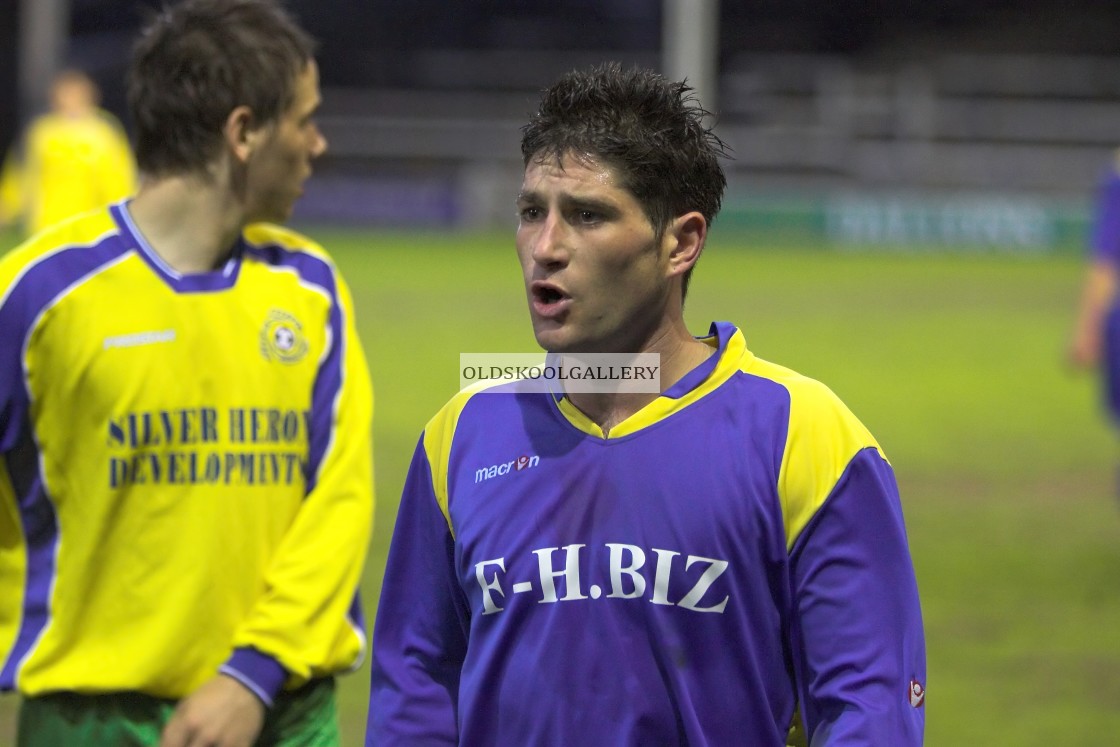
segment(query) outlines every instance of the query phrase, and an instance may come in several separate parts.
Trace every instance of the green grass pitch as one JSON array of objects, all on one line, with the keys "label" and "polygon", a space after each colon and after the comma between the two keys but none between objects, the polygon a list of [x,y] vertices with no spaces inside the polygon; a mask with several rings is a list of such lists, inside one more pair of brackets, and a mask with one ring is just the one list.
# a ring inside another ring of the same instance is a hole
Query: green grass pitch
[{"label": "green grass pitch", "polygon": [[[937,746],[1094,744],[1120,725],[1120,501],[1117,497],[1118,443],[1099,410],[1094,379],[1067,371],[1062,358],[1083,268],[1076,256],[1018,258],[994,254],[822,251],[747,245],[721,235],[717,226],[691,288],[686,313],[694,333],[703,333],[713,318],[739,323],[755,353],[828,383],[876,435],[898,475],[922,598],[928,649],[927,744]],[[403,477],[422,425],[457,388],[459,352],[532,352],[534,348],[511,233],[457,234],[306,229],[333,252],[351,287],[376,390],[375,435],[378,503],[374,540],[363,585],[367,612],[372,620]],[[369,663],[341,681],[340,702],[345,747],[363,743]],[[8,743],[15,698],[0,700],[0,744]]]}]

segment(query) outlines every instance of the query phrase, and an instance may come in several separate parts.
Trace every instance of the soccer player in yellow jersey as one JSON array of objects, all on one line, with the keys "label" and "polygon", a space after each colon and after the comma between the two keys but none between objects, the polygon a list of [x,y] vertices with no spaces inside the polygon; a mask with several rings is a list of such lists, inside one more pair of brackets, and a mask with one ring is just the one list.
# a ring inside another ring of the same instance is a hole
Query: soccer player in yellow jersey
[{"label": "soccer player in yellow jersey", "polygon": [[137,179],[134,158],[124,129],[113,115],[99,107],[99,92],[95,83],[82,71],[69,68],[56,77],[50,90],[51,110],[32,121],[24,135],[6,158],[0,183],[0,225],[21,221],[26,232],[31,235],[72,215],[105,206],[135,193]]},{"label": "soccer player in yellow jersey", "polygon": [[367,643],[356,593],[370,534],[373,509],[371,436],[372,392],[347,287],[328,254],[310,239],[281,227],[327,143],[314,122],[320,96],[312,41],[274,0],[185,0],[154,17],[135,46],[127,90],[143,184],[135,197],[54,225],[0,259],[0,608],[0,688],[21,692],[19,747],[326,745],[339,743],[333,677],[359,663]]}]

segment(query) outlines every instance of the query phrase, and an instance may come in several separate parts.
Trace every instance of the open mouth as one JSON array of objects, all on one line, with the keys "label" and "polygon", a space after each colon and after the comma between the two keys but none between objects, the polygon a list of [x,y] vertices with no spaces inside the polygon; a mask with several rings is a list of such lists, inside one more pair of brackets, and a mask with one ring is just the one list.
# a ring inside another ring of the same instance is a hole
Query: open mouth
[{"label": "open mouth", "polygon": [[565,297],[560,291],[550,286],[539,286],[534,288],[533,293],[536,300],[543,304],[548,305],[559,302]]},{"label": "open mouth", "polygon": [[552,284],[538,281],[531,284],[532,305],[538,314],[548,317],[563,313],[571,298],[567,293]]}]

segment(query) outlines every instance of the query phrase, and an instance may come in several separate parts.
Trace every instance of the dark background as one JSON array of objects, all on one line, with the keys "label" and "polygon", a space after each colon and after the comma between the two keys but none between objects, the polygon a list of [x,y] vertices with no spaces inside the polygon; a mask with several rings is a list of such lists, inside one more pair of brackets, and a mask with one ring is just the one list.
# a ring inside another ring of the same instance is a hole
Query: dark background
[{"label": "dark background", "polygon": [[[319,57],[323,86],[370,87],[401,89],[449,89],[503,85],[498,74],[480,83],[478,77],[417,63],[417,56],[430,50],[570,51],[617,52],[657,62],[661,41],[661,2],[657,0],[291,0],[287,5],[321,44]],[[720,5],[720,68],[732,65],[737,53],[769,51],[833,53],[855,57],[913,56],[954,49],[1035,53],[1112,54],[1120,50],[1120,3],[1046,0],[723,0]],[[122,80],[131,41],[145,11],[161,5],[153,0],[74,0],[71,6],[71,40],[66,62],[89,70],[103,88],[105,107],[124,118]],[[0,143],[7,146],[28,114],[19,112],[16,80],[19,0],[0,0],[0,123]],[[509,70],[511,85],[522,85],[513,70]]]}]

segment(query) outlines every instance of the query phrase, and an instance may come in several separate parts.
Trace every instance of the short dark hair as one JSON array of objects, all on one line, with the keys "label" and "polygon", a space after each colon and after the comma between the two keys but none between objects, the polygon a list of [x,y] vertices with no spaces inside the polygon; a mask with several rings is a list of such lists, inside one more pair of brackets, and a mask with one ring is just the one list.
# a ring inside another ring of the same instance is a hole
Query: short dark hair
[{"label": "short dark hair", "polygon": [[[621,185],[638,199],[659,238],[674,217],[696,210],[711,224],[720,208],[726,180],[719,158],[727,156],[727,146],[703,121],[710,113],[703,109],[687,81],[672,82],[655,72],[639,68],[625,70],[617,63],[608,63],[587,69],[569,72],[542,93],[539,108],[522,129],[521,150],[525,164],[567,156],[594,158],[613,169]],[[687,290],[689,275],[683,279]]]},{"label": "short dark hair", "polygon": [[314,57],[314,42],[278,3],[271,0],[187,0],[164,10],[149,21],[135,45],[128,80],[128,108],[133,125],[137,165],[146,174],[162,176],[202,171],[221,151],[222,126],[231,111],[242,104],[249,107],[259,125],[277,120],[294,100],[294,81]]}]

